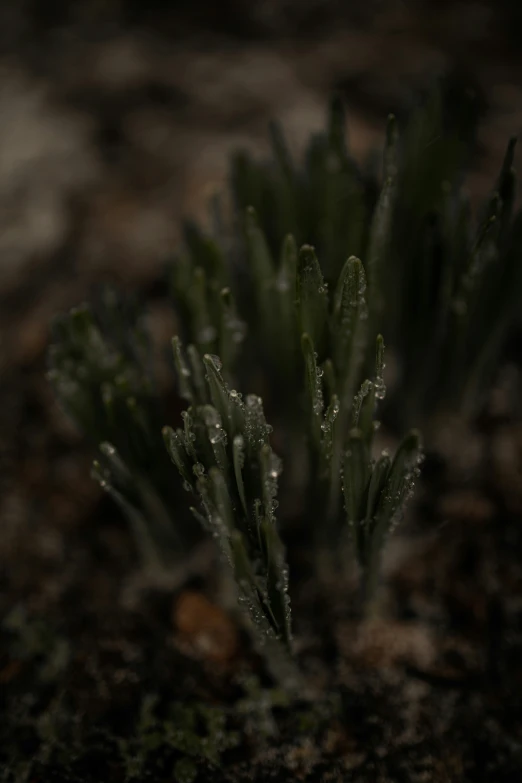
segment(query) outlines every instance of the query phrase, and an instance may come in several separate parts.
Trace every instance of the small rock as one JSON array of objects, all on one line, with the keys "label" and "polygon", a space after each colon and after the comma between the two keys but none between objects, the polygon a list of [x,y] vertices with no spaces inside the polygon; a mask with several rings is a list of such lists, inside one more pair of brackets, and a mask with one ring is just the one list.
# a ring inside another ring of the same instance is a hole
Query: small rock
[{"label": "small rock", "polygon": [[198,655],[211,661],[224,663],[230,660],[236,653],[238,640],[236,628],[227,614],[219,607],[208,600],[203,594],[196,591],[187,590],[183,592],[176,602],[173,611],[173,621],[183,642],[193,649]]}]

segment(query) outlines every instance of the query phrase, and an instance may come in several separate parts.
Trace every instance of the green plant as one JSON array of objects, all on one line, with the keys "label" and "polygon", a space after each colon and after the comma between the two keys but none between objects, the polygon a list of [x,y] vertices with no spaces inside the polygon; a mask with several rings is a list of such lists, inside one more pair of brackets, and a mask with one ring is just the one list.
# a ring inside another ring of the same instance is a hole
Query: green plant
[{"label": "green plant", "polygon": [[[167,450],[161,441],[160,408],[147,360],[146,340],[137,310],[107,292],[94,308],[84,307],[57,321],[50,356],[50,375],[61,401],[77,422],[103,444],[94,475],[124,508],[138,536],[140,549],[155,563],[159,552],[183,552],[192,546],[201,527],[216,539],[254,636],[265,653],[275,676],[291,687],[300,681],[292,660],[288,573],[283,544],[285,525],[298,524],[307,543],[345,558],[344,531],[349,529],[360,570],[363,606],[367,611],[376,596],[383,546],[412,492],[422,456],[419,431],[411,429],[392,456],[379,445],[377,414],[386,394],[382,327],[389,329],[398,373],[386,419],[393,429],[425,420],[426,411],[474,400],[501,340],[520,284],[518,268],[522,222],[520,214],[512,221],[514,197],[513,142],[509,146],[495,193],[473,229],[464,196],[445,180],[458,172],[463,148],[456,136],[445,137],[440,92],[409,120],[400,145],[395,118],[389,118],[380,191],[375,175],[361,173],[346,151],[343,114],[339,102],[333,102],[328,132],[312,141],[302,172],[293,165],[280,132],[273,127],[274,164],[265,167],[240,156],[233,165],[233,191],[239,208],[235,233],[215,203],[216,236],[211,236],[193,223],[186,224],[184,247],[170,270],[170,287],[179,319],[180,335],[172,340],[179,395],[189,404],[179,428],[162,427]],[[180,473],[183,487],[195,497],[193,525],[185,518],[166,463],[167,451]],[[279,483],[283,524],[276,523]],[[299,241],[312,239],[318,246],[298,245]],[[255,391],[243,400],[240,388]],[[442,139],[433,151],[430,139]]]},{"label": "green plant", "polygon": [[122,508],[130,521],[144,561],[154,567],[169,562],[169,551],[182,552],[197,540],[197,530],[172,524],[172,508],[177,504],[178,494],[171,481],[171,465],[159,434],[164,421],[163,405],[156,391],[150,361],[150,341],[144,322],[143,314],[130,298],[124,298],[113,289],[103,288],[93,304],[80,306],[54,320],[49,355],[49,377],[65,410],[96,446],[100,445],[100,455],[93,468],[94,476]]},{"label": "green plant", "polygon": [[332,102],[326,131],[312,137],[300,166],[293,161],[280,126],[271,125],[271,159],[261,162],[241,152],[234,157],[231,173],[231,187],[238,214],[253,206],[264,229],[269,250],[276,255],[286,234],[291,232],[298,243],[313,243],[321,260],[326,283],[334,285],[349,252],[363,259],[368,285],[369,332],[386,334],[398,368],[386,422],[393,427],[420,425],[436,410],[456,410],[470,416],[480,405],[507,330],[516,313],[521,290],[522,214],[514,211],[516,182],[513,166],[516,138],[511,139],[492,196],[473,213],[462,182],[476,133],[476,113],[468,94],[451,95],[450,87],[443,83],[412,111],[399,130],[395,116],[389,116],[381,175],[372,164],[361,167],[350,155],[346,140],[343,103],[337,99]]}]

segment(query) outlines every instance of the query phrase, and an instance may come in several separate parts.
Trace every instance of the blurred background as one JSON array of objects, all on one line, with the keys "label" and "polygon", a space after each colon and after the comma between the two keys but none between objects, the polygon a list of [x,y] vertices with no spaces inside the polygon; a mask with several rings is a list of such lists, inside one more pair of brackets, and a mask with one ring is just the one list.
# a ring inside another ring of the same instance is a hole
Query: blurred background
[{"label": "blurred background", "polygon": [[322,126],[326,103],[333,87],[343,91],[348,105],[350,143],[357,157],[380,145],[387,112],[399,111],[439,73],[451,71],[479,95],[482,112],[478,153],[470,187],[478,193],[488,189],[500,163],[507,137],[522,129],[522,50],[520,46],[521,4],[515,0],[365,0],[279,0],[204,2],[116,0],[74,0],[70,2],[22,0],[0,6],[0,322],[2,366],[30,366],[45,346],[49,316],[83,296],[92,279],[117,278],[133,283],[152,281],[166,255],[175,247],[181,215],[201,214],[210,194],[221,186],[226,175],[229,151],[239,146],[263,151],[269,118],[281,120],[295,151],[299,151],[311,131]]},{"label": "blurred background", "polygon": [[[45,377],[45,354],[52,315],[85,299],[95,283],[109,280],[140,291],[149,301],[150,327],[164,340],[172,334],[171,314],[156,294],[165,259],[175,250],[182,216],[203,216],[210,196],[225,183],[229,153],[240,145],[260,154],[266,149],[268,120],[279,118],[297,155],[312,130],[322,127],[330,91],[339,89],[347,101],[350,145],[357,157],[381,146],[387,112],[404,110],[438,75],[451,72],[476,97],[481,116],[477,152],[468,185],[473,195],[483,195],[494,182],[508,137],[522,130],[522,6],[518,0],[377,0],[274,0],[244,1],[73,0],[69,2],[21,0],[0,3],[0,582],[3,609],[21,600],[37,612],[83,594],[89,584],[89,610],[95,611],[97,596],[104,602],[122,564],[122,552],[132,550],[124,523],[88,476],[92,452],[59,412]],[[91,524],[105,515],[107,524]]]}]

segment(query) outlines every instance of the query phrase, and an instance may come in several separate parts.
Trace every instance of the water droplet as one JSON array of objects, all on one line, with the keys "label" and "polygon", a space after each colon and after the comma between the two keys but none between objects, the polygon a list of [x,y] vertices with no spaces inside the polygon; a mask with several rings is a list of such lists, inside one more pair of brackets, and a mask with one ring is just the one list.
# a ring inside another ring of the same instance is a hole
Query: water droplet
[{"label": "water droplet", "polygon": [[375,380],[374,385],[375,393],[375,397],[380,400],[384,399],[386,392],[386,387],[382,378],[378,377]]},{"label": "water droplet", "polygon": [[205,355],[208,356],[212,361],[218,371],[219,372],[222,368],[222,364],[221,360],[217,355],[213,354],[209,354]]},{"label": "water droplet", "polygon": [[217,336],[217,331],[215,327],[209,325],[200,330],[197,337],[197,341],[201,343],[207,343],[211,342],[215,340]]},{"label": "water droplet", "polygon": [[272,478],[277,478],[282,471],[282,462],[280,458],[276,454],[272,452],[270,456],[270,473],[269,473]]},{"label": "water droplet", "polygon": [[234,343],[238,344],[242,342],[246,336],[247,328],[246,324],[241,320],[236,318],[232,318],[227,321],[227,329],[231,332],[232,340]]},{"label": "water droplet", "polygon": [[282,293],[286,293],[290,289],[290,285],[288,280],[284,277],[280,276],[277,279],[275,283],[275,288],[278,292]]}]

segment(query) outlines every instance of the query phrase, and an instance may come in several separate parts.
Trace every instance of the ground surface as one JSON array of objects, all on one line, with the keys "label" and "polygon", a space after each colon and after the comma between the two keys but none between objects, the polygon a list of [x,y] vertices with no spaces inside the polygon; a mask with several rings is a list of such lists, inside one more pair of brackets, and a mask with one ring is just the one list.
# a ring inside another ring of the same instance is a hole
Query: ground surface
[{"label": "ground surface", "polygon": [[[488,189],[508,136],[522,127],[522,60],[517,53],[517,4],[453,3],[431,3],[371,2],[358,14],[335,2],[319,3],[259,3],[254,11],[228,0],[218,14],[202,3],[169,11],[161,4],[75,2],[65,15],[58,2],[40,14],[34,2],[0,10],[0,474],[0,709],[0,780],[62,781],[189,780],[195,769],[202,780],[507,781],[518,779],[522,766],[522,686],[519,663],[522,650],[522,432],[519,424],[520,377],[516,346],[482,423],[472,432],[437,430],[445,462],[428,464],[420,507],[389,550],[385,620],[359,627],[351,615],[351,584],[310,584],[296,559],[294,603],[298,655],[312,685],[326,695],[324,703],[286,707],[233,618],[217,606],[207,555],[159,583],[142,575],[124,520],[88,477],[92,452],[57,409],[43,373],[50,316],[86,297],[92,284],[104,278],[138,290],[149,300],[152,326],[159,340],[169,337],[173,323],[160,295],[161,262],[174,249],[182,214],[203,214],[206,200],[225,178],[228,152],[239,145],[263,151],[269,117],[281,118],[296,151],[322,122],[326,97],[332,86],[345,90],[352,146],[358,155],[380,142],[384,117],[444,68],[455,67],[483,97],[480,152],[469,184],[474,194]],[[184,746],[179,730],[195,720],[192,743]]]}]

